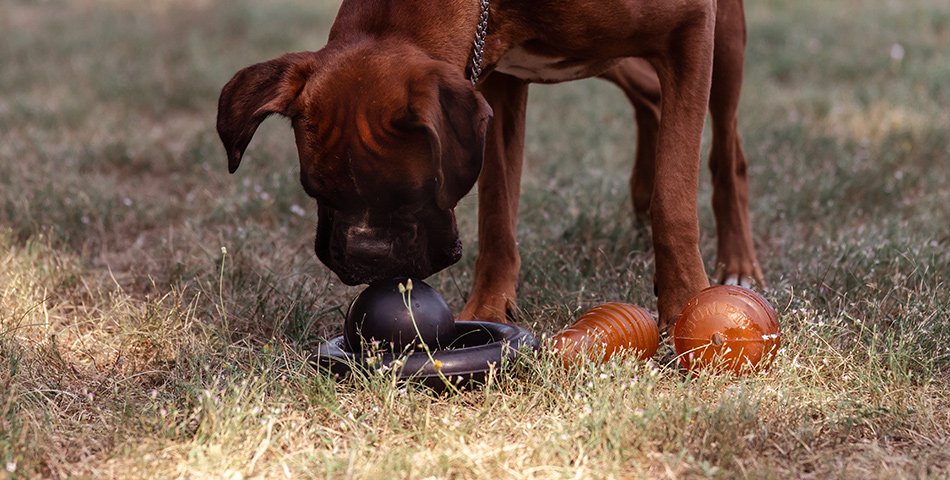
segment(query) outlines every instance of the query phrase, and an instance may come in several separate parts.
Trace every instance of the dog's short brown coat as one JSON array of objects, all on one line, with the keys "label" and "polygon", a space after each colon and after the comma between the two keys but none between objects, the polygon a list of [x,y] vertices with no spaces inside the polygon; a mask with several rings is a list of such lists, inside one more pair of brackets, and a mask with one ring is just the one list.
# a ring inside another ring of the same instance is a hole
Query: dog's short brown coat
[{"label": "dog's short brown coat", "polygon": [[696,204],[701,134],[708,106],[713,118],[712,168],[718,237],[717,281],[745,283],[763,279],[754,252],[748,215],[746,163],[735,125],[746,42],[742,0],[531,0],[493,0],[482,77],[476,88],[465,78],[480,8],[478,0],[424,0],[392,2],[344,0],[325,46],[320,51],[290,54],[240,70],[224,88],[219,101],[218,130],[228,154],[230,171],[235,171],[258,125],[271,113],[291,118],[300,157],[302,185],[318,204],[317,254],[345,283],[356,284],[396,275],[427,276],[456,262],[462,254],[454,219],[454,205],[478,183],[480,249],[471,292],[461,317],[503,321],[514,306],[520,259],[515,237],[524,139],[525,109],[529,82],[560,82],[599,75],[621,87],[636,108],[639,145],[630,183],[635,214],[651,218],[661,327],[669,327],[686,300],[709,283],[700,255]]}]

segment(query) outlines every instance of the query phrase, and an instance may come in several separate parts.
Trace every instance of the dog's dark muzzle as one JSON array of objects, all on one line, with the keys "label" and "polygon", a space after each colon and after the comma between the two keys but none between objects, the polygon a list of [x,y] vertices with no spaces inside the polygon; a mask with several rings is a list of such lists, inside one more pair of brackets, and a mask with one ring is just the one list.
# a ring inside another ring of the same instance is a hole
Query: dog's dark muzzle
[{"label": "dog's dark muzzle", "polygon": [[[326,265],[347,285],[357,285],[400,276],[425,278],[457,262],[461,257],[462,248],[458,237],[452,212],[439,216],[438,228],[428,227],[429,223],[417,218],[401,218],[396,215],[388,215],[374,222],[367,221],[368,215],[351,215],[320,207],[315,249],[319,259]],[[435,221],[431,213],[423,218]]]}]

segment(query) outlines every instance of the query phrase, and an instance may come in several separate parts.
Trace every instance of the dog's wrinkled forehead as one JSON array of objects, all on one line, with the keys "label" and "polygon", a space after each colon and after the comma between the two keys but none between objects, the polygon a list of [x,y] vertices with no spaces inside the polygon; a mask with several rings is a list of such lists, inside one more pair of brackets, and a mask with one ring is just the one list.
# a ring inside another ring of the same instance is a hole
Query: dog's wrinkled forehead
[{"label": "dog's wrinkled forehead", "polygon": [[356,105],[368,105],[395,110],[403,110],[408,106],[414,83],[418,83],[430,73],[426,66],[432,59],[418,50],[397,42],[383,50],[377,43],[366,42],[327,52],[317,75],[318,82],[309,82],[306,88],[309,92],[312,99],[324,99],[323,95],[331,95],[344,92],[350,95],[344,99],[349,103]]},{"label": "dog's wrinkled forehead", "polygon": [[314,189],[318,197],[336,197],[351,204],[394,206],[422,201],[428,187],[432,186],[435,177],[431,146],[424,130],[409,123],[412,76],[387,58],[362,58],[358,55],[349,55],[331,64],[321,76],[307,85],[300,98],[300,112],[293,120],[299,151],[304,184]]}]

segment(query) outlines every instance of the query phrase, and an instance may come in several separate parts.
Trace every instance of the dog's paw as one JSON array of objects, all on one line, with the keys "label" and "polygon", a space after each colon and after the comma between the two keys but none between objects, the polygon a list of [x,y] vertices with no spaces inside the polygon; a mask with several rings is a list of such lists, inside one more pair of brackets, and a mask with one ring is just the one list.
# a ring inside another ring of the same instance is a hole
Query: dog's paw
[{"label": "dog's paw", "polygon": [[473,320],[486,321],[500,323],[510,323],[514,321],[516,308],[513,295],[501,294],[473,294],[469,299],[466,305],[458,317],[459,320]]},{"label": "dog's paw", "polygon": [[704,273],[689,276],[674,282],[668,282],[666,286],[656,283],[654,287],[658,290],[657,307],[658,313],[657,322],[661,335],[672,336],[674,326],[687,302],[694,296],[704,289],[710,287]]},{"label": "dog's paw", "polygon": [[754,285],[764,288],[766,285],[760,265],[754,258],[742,257],[744,258],[733,258],[726,261],[719,261],[713,278],[715,282],[724,285],[736,285],[751,289]]}]

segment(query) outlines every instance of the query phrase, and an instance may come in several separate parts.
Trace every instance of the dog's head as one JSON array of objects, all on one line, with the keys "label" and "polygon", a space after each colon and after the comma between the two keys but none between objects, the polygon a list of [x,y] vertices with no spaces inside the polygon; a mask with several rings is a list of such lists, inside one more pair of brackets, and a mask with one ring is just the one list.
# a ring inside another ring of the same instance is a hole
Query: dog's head
[{"label": "dog's head", "polygon": [[379,42],[367,43],[342,50],[328,48],[319,52],[290,54],[240,70],[223,89],[219,102],[217,129],[228,154],[229,170],[235,173],[258,125],[272,113],[290,118],[295,134],[301,169],[301,181],[306,192],[318,202],[318,222],[315,246],[317,256],[347,284],[353,285],[398,276],[426,277],[457,262],[462,254],[453,210],[460,199],[471,190],[481,170],[487,126],[493,112],[458,68],[433,59],[408,45],[379,49]]}]

